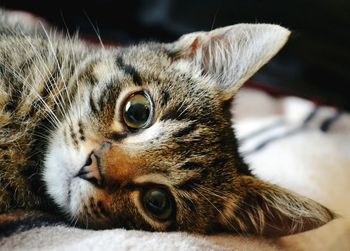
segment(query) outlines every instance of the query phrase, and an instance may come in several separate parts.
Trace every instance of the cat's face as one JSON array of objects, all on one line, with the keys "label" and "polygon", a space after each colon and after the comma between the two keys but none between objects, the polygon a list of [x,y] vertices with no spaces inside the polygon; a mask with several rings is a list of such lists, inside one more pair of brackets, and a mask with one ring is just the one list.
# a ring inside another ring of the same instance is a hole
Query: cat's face
[{"label": "cat's face", "polygon": [[[58,205],[70,218],[88,227],[101,228],[121,227],[151,230],[182,230],[198,232],[212,232],[218,230],[263,233],[273,232],[279,234],[300,231],[320,225],[332,218],[331,213],[319,205],[304,198],[298,197],[274,186],[262,182],[250,176],[238,153],[236,141],[231,125],[230,102],[240,85],[273,56],[286,40],[288,32],[279,26],[234,26],[207,33],[190,34],[173,44],[147,44],[102,53],[88,63],[85,70],[73,80],[78,83],[75,97],[70,100],[71,106],[66,112],[65,118],[52,136],[45,162],[44,178],[50,195]],[[297,200],[296,205],[304,210],[304,224],[293,224],[293,209],[279,209],[287,206],[289,200]],[[266,38],[272,30],[276,38]],[[291,224],[284,230],[281,223]],[[262,49],[252,49],[255,47],[269,47]]]}]

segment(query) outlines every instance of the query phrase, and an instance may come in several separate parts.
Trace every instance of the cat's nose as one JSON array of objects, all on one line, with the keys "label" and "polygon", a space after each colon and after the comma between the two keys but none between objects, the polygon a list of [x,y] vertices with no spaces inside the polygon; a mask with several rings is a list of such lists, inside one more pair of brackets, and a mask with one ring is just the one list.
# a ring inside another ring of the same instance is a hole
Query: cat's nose
[{"label": "cat's nose", "polygon": [[100,169],[99,164],[98,156],[93,152],[92,152],[87,159],[85,165],[82,167],[77,175],[77,176],[94,184],[94,185],[101,186],[102,184],[102,178]]},{"label": "cat's nose", "polygon": [[106,141],[101,144],[100,148],[94,150],[88,157],[83,167],[82,167],[77,175],[77,177],[81,178],[88,181],[97,186],[102,186],[103,184],[103,177],[101,171],[102,171],[101,160],[102,156],[105,152],[109,150],[112,144],[111,143]]},{"label": "cat's nose", "polygon": [[88,157],[85,164],[84,165],[80,170],[77,176],[92,183],[93,184],[98,186],[102,186],[103,182],[103,177],[101,173],[101,153],[111,146],[109,142],[104,142],[98,150],[94,150]]}]

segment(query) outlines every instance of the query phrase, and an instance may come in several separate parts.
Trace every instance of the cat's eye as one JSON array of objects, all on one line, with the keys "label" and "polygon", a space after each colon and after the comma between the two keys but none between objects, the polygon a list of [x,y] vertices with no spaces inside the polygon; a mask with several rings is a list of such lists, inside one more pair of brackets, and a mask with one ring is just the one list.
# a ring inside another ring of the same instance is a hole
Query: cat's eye
[{"label": "cat's eye", "polygon": [[123,119],[125,124],[131,129],[139,129],[144,128],[148,126],[152,119],[153,113],[153,104],[149,95],[145,92],[137,92],[128,97],[124,105],[123,110]]},{"label": "cat's eye", "polygon": [[170,195],[165,189],[157,188],[152,188],[143,192],[142,196],[142,200],[143,206],[147,213],[151,215],[153,217],[159,220],[164,221],[169,219],[173,214],[174,209],[172,197]]}]

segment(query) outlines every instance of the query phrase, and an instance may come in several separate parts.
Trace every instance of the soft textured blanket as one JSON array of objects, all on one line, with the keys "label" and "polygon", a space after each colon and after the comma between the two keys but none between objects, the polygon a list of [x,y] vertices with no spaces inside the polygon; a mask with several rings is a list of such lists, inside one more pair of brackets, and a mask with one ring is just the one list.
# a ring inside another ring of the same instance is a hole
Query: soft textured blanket
[{"label": "soft textured blanket", "polygon": [[48,226],[20,232],[0,240],[0,250],[125,250],[281,250],[350,250],[350,138],[350,115],[330,107],[317,106],[308,101],[292,97],[275,99],[259,91],[246,89],[241,92],[235,102],[234,111],[235,125],[241,144],[241,149],[255,174],[262,179],[272,182],[309,197],[327,206],[337,212],[342,217],[318,229],[292,236],[285,237],[275,240],[268,240],[249,237],[226,235],[205,236],[182,233],[154,233],[138,231],[128,231],[121,229],[98,231],[84,230],[62,226]]}]

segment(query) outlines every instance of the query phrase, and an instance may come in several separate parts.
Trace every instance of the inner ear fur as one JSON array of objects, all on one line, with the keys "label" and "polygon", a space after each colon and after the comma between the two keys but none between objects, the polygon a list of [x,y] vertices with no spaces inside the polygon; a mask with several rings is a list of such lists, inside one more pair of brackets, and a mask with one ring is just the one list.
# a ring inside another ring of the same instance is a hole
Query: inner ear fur
[{"label": "inner ear fur", "polygon": [[298,233],[320,227],[336,217],[334,213],[320,204],[310,199],[274,185],[262,181],[250,176],[240,176],[241,192],[243,195],[236,209],[233,214],[231,224],[234,228],[233,231],[238,231],[245,233],[272,237],[276,237]]}]

